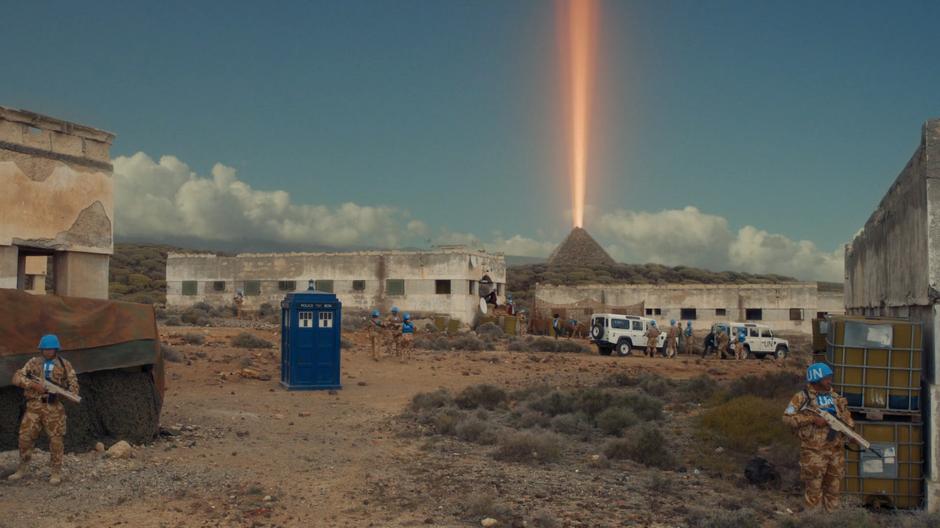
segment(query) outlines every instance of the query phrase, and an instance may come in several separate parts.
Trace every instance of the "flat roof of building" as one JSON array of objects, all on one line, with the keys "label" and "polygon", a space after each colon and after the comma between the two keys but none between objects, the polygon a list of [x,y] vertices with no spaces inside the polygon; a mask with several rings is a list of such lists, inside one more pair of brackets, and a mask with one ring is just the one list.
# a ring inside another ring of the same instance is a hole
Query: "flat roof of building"
[{"label": "flat roof of building", "polygon": [[0,106],[0,119],[29,125],[41,129],[54,131],[109,143],[114,140],[115,134],[104,130],[30,111]]},{"label": "flat roof of building", "polygon": [[504,258],[504,253],[491,253],[459,246],[443,246],[425,250],[376,250],[317,252],[281,252],[259,253],[241,253],[234,255],[218,255],[214,253],[204,252],[185,253],[169,252],[167,258],[218,258],[299,257],[348,256],[380,256],[399,255],[403,256],[414,255],[435,255],[439,254],[450,255],[454,254],[492,258]]}]

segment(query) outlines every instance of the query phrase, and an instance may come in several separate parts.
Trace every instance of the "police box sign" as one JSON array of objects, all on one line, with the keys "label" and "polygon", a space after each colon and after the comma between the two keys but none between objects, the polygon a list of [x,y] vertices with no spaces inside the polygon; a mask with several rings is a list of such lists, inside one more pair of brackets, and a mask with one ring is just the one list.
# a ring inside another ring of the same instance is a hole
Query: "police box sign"
[{"label": "police box sign", "polygon": [[299,309],[330,309],[334,306],[330,303],[301,303],[298,305]]}]

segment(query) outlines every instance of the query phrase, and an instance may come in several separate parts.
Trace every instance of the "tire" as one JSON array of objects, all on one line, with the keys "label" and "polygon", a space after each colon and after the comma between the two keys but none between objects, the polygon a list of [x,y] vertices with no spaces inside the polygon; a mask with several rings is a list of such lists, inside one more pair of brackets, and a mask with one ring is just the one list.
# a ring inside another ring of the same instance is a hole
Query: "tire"
[{"label": "tire", "polygon": [[596,340],[600,338],[603,332],[603,329],[599,326],[596,325],[591,327],[591,337]]},{"label": "tire", "polygon": [[610,356],[613,350],[612,348],[606,347],[599,345],[598,346],[598,353],[603,356]]},{"label": "tire", "polygon": [[775,358],[779,360],[785,359],[788,355],[788,348],[780,344],[776,349],[774,353]]},{"label": "tire", "polygon": [[628,339],[618,342],[616,349],[619,356],[624,357],[630,355],[632,348],[632,342]]}]

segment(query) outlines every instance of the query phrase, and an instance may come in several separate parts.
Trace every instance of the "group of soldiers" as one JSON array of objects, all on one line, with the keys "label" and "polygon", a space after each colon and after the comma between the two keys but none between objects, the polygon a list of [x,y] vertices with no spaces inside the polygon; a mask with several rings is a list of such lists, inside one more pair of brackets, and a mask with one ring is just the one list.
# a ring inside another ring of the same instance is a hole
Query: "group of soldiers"
[{"label": "group of soldiers", "polygon": [[[669,329],[666,332],[666,336],[664,344],[664,352],[667,358],[675,358],[680,349],[687,354],[691,354],[693,346],[693,335],[692,322],[687,320],[685,328],[683,328],[681,321],[671,320]],[[662,333],[657,326],[655,321],[650,321],[650,324],[645,335],[647,339],[647,345],[645,355],[652,357],[657,353],[658,345],[658,338]]]},{"label": "group of soldiers", "polygon": [[400,311],[397,306],[393,306],[383,321],[380,312],[377,308],[372,311],[368,328],[370,340],[372,359],[376,361],[380,359],[382,349],[389,350],[391,355],[405,361],[413,358],[414,338],[416,329],[411,317],[407,312],[399,316]]}]

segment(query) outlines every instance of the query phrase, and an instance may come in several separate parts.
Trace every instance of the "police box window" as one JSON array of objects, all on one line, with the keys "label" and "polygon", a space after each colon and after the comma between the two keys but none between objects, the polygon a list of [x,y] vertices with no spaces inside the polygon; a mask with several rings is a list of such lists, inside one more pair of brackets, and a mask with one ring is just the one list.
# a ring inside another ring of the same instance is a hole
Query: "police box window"
[{"label": "police box window", "polygon": [[309,311],[299,311],[298,314],[298,328],[313,328],[313,312]]},{"label": "police box window", "polygon": [[296,281],[289,281],[283,280],[285,281],[278,281],[278,287],[279,291],[292,291],[296,290]]},{"label": "police box window", "polygon": [[451,294],[451,280],[435,280],[435,294],[447,295]]},{"label": "police box window", "polygon": [[211,284],[213,284],[213,291],[218,292],[224,292],[225,290],[225,281],[215,281]]},{"label": "police box window", "polygon": [[364,291],[365,289],[365,280],[353,280],[352,283],[352,287],[353,291]]},{"label": "police box window", "polygon": [[386,279],[386,295],[405,295],[404,279]]}]

